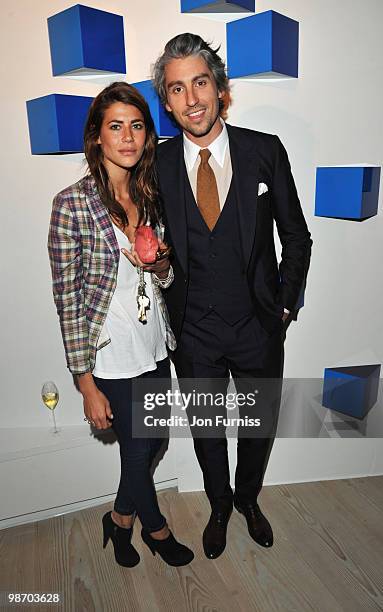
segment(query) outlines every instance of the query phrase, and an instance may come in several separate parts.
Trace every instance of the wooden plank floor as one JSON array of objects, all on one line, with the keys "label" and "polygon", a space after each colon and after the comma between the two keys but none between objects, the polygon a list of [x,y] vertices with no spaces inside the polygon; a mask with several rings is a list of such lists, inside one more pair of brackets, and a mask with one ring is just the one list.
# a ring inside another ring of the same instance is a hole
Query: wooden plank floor
[{"label": "wooden plank floor", "polygon": [[309,612],[362,612],[383,610],[383,476],[357,479],[265,487],[262,493],[261,506],[273,525],[275,542],[271,549],[262,549],[249,538],[243,517],[234,511],[228,528],[228,543],[225,553],[215,561],[206,560],[202,550],[201,533],[209,515],[209,507],[204,493],[179,494],[173,489],[159,493],[161,508],[179,538],[195,551],[195,559],[188,567],[170,568],[158,556],[154,557],[141,541],[139,523],[136,527],[133,541],[141,556],[141,563],[133,569],[125,569],[115,564],[111,542],[104,552],[101,545],[100,519],[110,505],[101,506],[55,518],[0,531],[0,591],[33,592],[62,592],[63,603],[59,606],[33,605],[33,610],[49,610],[113,612],[121,611],[154,612],[212,611]]}]

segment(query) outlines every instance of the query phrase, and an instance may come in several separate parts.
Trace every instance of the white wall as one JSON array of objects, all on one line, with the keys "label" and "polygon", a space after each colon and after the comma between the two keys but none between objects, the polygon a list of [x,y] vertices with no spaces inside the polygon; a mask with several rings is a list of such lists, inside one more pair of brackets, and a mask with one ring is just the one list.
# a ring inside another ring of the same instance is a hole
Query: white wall
[{"label": "white wall", "polygon": [[[382,292],[380,267],[383,257],[381,198],[379,215],[362,223],[313,218],[316,165],[367,162],[381,166],[383,136],[381,79],[383,51],[381,31],[383,4],[380,0],[293,0],[257,0],[257,11],[273,9],[300,21],[300,79],[279,82],[235,81],[229,120],[233,124],[279,134],[288,150],[301,201],[314,241],[312,262],[304,307],[298,323],[290,326],[286,348],[286,377],[322,377],[324,366],[378,362],[383,362]],[[48,415],[41,402],[40,391],[43,381],[53,379],[61,390],[57,418],[61,428],[79,427],[85,436],[81,402],[66,367],[58,323],[52,298],[46,240],[52,198],[56,192],[79,178],[83,172],[82,155],[52,156],[32,156],[30,152],[25,101],[48,93],[63,93],[93,96],[110,81],[109,77],[85,80],[52,77],[46,18],[76,3],[72,0],[2,0],[1,70],[2,94],[0,100],[3,118],[1,155],[2,191],[1,258],[2,297],[1,302],[2,338],[1,365],[1,417],[2,437],[12,440],[17,428],[25,428],[25,448],[31,448],[33,436],[49,426]],[[223,23],[179,13],[179,0],[91,0],[85,4],[124,15],[128,78],[132,82],[148,78],[151,64],[169,38],[182,31],[191,31],[222,45],[221,52],[225,57],[225,27]],[[378,473],[382,466],[373,465],[380,446],[377,440],[343,441],[336,442],[337,466],[333,476],[357,474],[355,458],[360,453],[363,470]],[[271,481],[285,480],[284,464],[287,450],[282,453],[276,448]],[[293,440],[288,448],[297,460],[290,465],[298,465],[306,455],[304,443]],[[317,477],[324,446],[311,456],[313,478]],[[294,467],[288,477],[292,480],[300,477]],[[88,461],[85,447],[82,461]],[[331,477],[331,468],[322,475]],[[99,470],[103,461],[101,448]]]}]

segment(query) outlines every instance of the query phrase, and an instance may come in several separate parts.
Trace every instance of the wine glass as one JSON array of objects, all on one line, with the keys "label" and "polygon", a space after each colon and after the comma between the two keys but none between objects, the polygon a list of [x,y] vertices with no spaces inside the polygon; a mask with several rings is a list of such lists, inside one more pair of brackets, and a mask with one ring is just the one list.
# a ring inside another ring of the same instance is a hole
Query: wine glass
[{"label": "wine glass", "polygon": [[55,416],[55,409],[57,404],[59,400],[59,393],[57,388],[54,382],[49,381],[44,383],[41,393],[42,399],[45,405],[52,413],[54,427],[53,432],[55,434],[59,432],[57,428]]}]

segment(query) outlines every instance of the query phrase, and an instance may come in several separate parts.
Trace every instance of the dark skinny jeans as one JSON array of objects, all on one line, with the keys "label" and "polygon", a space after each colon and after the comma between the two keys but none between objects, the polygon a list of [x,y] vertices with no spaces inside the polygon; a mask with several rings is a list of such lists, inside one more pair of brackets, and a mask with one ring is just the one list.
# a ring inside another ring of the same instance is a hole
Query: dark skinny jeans
[{"label": "dark skinny jeans", "polygon": [[[160,511],[151,471],[153,461],[163,442],[163,438],[138,438],[132,436],[132,384],[135,379],[104,379],[93,377],[98,388],[108,399],[114,416],[112,426],[118,440],[120,448],[121,468],[120,482],[113,510],[122,515],[128,515],[137,514],[144,529],[149,532],[158,531],[166,525],[166,520]],[[157,363],[157,370],[146,372],[136,378],[164,379],[164,388],[171,388],[170,362],[168,358]]]}]

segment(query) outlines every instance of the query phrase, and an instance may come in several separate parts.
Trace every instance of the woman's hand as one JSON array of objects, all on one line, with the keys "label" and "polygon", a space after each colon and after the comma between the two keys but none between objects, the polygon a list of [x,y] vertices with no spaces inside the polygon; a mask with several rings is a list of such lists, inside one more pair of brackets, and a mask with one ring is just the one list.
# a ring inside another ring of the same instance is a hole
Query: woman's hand
[{"label": "woman's hand", "polygon": [[144,264],[140,259],[134,247],[134,242],[130,252],[126,249],[121,249],[122,253],[126,256],[133,265],[137,267],[142,267],[145,271],[154,273],[160,278],[166,278],[168,275],[170,265],[169,256],[169,249],[165,243],[159,240],[159,250],[160,254],[156,261],[152,264]]},{"label": "woman's hand", "polygon": [[109,402],[105,396],[97,387],[94,381],[91,373],[87,373],[78,377],[78,382],[80,390],[83,396],[84,413],[87,420],[97,429],[107,429],[111,426],[111,422],[113,416]]},{"label": "woman's hand", "polygon": [[141,261],[135,249],[135,244],[133,241],[132,246],[130,251],[124,248],[121,249],[122,252],[132,264],[136,267],[141,267],[145,268],[145,264]]}]

